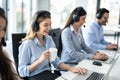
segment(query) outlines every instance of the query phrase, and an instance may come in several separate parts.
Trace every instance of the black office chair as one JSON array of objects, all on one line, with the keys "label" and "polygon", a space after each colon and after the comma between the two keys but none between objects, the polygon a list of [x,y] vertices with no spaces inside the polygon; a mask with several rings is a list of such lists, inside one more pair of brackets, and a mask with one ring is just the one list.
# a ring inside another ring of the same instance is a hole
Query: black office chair
[{"label": "black office chair", "polygon": [[[51,29],[51,32],[50,30],[49,34],[52,38],[55,44],[57,49],[59,48],[59,40],[61,33],[62,30],[59,28],[55,28],[57,29]],[[61,57],[61,53],[58,52],[57,56],[58,54],[58,57]]]},{"label": "black office chair", "polygon": [[[52,38],[55,44],[57,49],[59,48],[59,43],[62,30],[59,28],[55,28],[57,29],[51,29],[51,32],[50,30],[49,34]],[[73,65],[77,65],[79,63],[77,62],[64,62],[64,63]],[[57,54],[60,59],[61,57],[61,52],[58,52]]]},{"label": "black office chair", "polygon": [[[18,57],[19,51],[18,50],[19,46],[21,43],[20,44],[21,39],[25,37],[26,35],[26,33],[13,33],[12,36],[12,45],[13,53],[13,57],[14,59],[17,72],[18,72]],[[28,80],[28,77],[24,77],[21,79]]]}]

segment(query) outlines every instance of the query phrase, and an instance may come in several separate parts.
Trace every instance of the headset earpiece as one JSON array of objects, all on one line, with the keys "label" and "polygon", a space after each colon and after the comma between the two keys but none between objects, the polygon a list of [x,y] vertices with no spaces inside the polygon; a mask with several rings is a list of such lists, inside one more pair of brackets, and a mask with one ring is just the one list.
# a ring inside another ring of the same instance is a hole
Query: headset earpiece
[{"label": "headset earpiece", "polygon": [[73,16],[73,20],[76,22],[80,21],[79,20],[79,19],[78,15],[74,14]]},{"label": "headset earpiece", "polygon": [[96,15],[97,20],[98,19],[101,19],[102,17],[102,10],[100,10]]},{"label": "headset earpiece", "polygon": [[32,23],[32,28],[36,33],[39,29],[39,25],[36,21],[33,25]]},{"label": "headset earpiece", "polygon": [[82,13],[83,9],[82,7],[78,7],[76,11],[73,15],[72,17],[74,22],[78,22],[80,18],[80,14]]}]

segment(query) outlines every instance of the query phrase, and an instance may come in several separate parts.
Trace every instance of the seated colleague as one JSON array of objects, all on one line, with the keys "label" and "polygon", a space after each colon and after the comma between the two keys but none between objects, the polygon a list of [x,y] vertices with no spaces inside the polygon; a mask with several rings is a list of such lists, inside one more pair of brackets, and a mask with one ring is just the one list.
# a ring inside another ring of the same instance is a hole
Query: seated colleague
[{"label": "seated colleague", "polygon": [[81,27],[84,23],[86,18],[86,14],[87,14],[85,10],[84,11],[83,7],[78,7],[74,9],[70,15],[70,16],[62,32],[61,36],[61,40],[59,46],[63,46],[61,47],[59,47],[59,51],[63,52],[61,54],[61,60],[65,62],[79,62],[84,59],[96,59],[100,60],[108,58],[106,57],[108,56],[103,53],[99,53],[101,52],[94,51],[87,47],[84,41],[81,29]]},{"label": "seated colleague", "polygon": [[85,38],[85,43],[86,43],[88,47],[94,50],[105,50],[106,49],[111,50],[116,48],[117,50],[117,44],[113,44],[109,42],[105,41],[103,32],[103,28],[102,25],[106,25],[106,24],[108,20],[109,15],[109,11],[107,9],[103,8],[102,8],[98,10],[96,14],[96,20],[91,23],[90,25],[85,27],[85,32],[83,34],[84,40]]},{"label": "seated colleague", "polygon": [[1,8],[0,9],[0,80],[20,80],[20,79],[16,73],[13,67],[12,62],[8,57],[3,49],[3,46],[7,45],[6,44],[4,40],[5,32],[6,34],[7,22],[7,18],[6,18],[4,10]]},{"label": "seated colleague", "polygon": [[[19,48],[19,64],[18,69],[20,76],[24,77],[27,76],[29,77],[29,80],[53,80],[58,77],[58,75],[54,74],[51,73],[50,68],[49,61],[50,55],[49,48],[55,48],[55,45],[53,41],[51,36],[48,35],[49,32],[51,28],[51,17],[49,12],[47,11],[42,10],[37,12],[36,12],[33,18],[32,24],[30,28],[30,30],[26,37],[24,38],[22,43]],[[75,68],[65,64],[63,62],[62,63],[58,57],[55,59],[56,60],[52,62],[55,67],[58,68],[65,70],[69,70],[70,71],[79,73],[84,74],[86,73],[86,69],[82,68]],[[52,76],[50,77],[47,76]]]}]

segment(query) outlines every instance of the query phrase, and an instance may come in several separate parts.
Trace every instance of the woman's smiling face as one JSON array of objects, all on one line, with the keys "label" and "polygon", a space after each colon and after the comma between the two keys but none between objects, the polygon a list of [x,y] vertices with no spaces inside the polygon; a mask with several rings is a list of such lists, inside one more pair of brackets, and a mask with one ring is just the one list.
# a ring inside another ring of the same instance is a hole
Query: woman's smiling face
[{"label": "woman's smiling face", "polygon": [[44,35],[48,35],[50,30],[51,30],[51,19],[49,18],[47,18],[45,19],[39,23],[39,29],[37,33]]}]

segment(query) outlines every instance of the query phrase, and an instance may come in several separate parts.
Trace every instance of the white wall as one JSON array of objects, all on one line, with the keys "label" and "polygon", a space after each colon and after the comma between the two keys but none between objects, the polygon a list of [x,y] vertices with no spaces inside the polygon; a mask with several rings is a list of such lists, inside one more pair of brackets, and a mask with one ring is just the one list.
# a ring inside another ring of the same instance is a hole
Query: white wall
[{"label": "white wall", "polygon": [[80,6],[84,7],[85,10],[87,10],[88,0],[75,0],[75,3],[76,7]]}]

